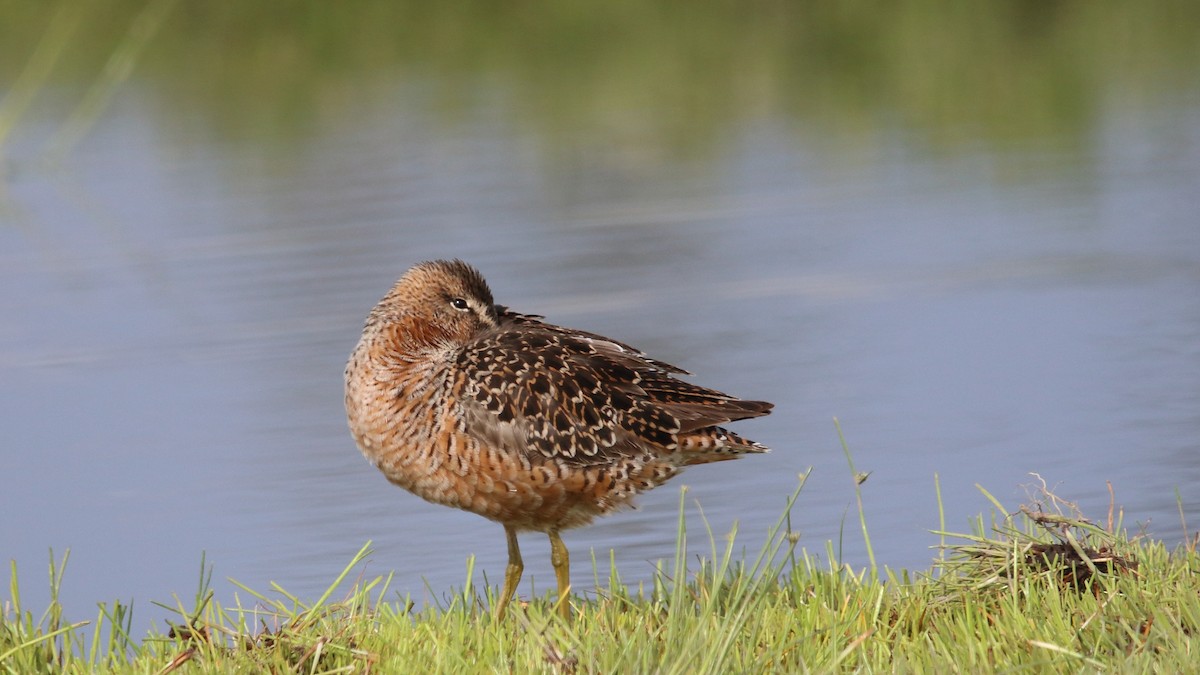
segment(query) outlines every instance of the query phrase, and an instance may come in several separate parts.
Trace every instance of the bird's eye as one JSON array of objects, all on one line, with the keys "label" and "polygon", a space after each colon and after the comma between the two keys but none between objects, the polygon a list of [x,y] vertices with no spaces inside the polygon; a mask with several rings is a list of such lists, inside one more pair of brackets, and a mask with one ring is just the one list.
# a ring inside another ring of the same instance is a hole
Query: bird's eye
[{"label": "bird's eye", "polygon": [[467,302],[464,298],[457,297],[450,299],[450,303],[453,308],[460,311],[469,311],[469,306]]}]

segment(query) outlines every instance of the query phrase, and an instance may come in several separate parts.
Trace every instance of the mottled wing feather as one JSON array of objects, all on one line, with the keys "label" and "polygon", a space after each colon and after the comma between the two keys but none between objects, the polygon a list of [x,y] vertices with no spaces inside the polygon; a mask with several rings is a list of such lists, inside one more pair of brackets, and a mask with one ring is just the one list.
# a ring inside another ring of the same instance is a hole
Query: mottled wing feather
[{"label": "mottled wing feather", "polygon": [[[763,402],[742,401],[716,391],[683,382],[671,376],[682,370],[648,358],[632,347],[594,334],[572,331],[544,323],[526,315],[505,314],[502,324],[465,347],[458,355],[463,418],[469,433],[509,450],[586,465],[608,463],[619,457],[677,450],[679,434],[768,413],[771,405]],[[746,442],[734,435],[730,441]]]},{"label": "mottled wing feather", "polygon": [[674,365],[650,358],[636,348],[629,345],[604,336],[584,331],[564,328],[543,322],[541,315],[522,314],[510,311],[504,306],[496,305],[501,324],[514,327],[521,326],[553,332],[557,334],[588,340],[598,344],[605,344],[618,351],[636,356],[639,362],[656,368],[668,374],[691,374],[687,371]]}]

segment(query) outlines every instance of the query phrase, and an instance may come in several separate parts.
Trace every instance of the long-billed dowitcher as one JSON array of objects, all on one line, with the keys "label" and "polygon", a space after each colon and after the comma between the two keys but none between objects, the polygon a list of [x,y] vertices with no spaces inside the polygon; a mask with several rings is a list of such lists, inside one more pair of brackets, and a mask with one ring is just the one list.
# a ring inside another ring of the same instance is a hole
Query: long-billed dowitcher
[{"label": "long-billed dowitcher", "polygon": [[611,338],[545,323],[539,316],[519,314],[495,303],[483,275],[462,260],[424,262],[408,270],[372,310],[345,370],[345,402],[351,432],[363,454],[392,482],[429,501],[470,511],[504,525],[509,559],[495,613],[502,618],[524,571],[516,533],[535,530],[549,535],[561,613],[568,617],[569,562],[560,531],[588,524],[595,517],[629,505],[636,494],[665,482],[686,466],[730,459],[768,449],[717,425],[770,413],[771,402],[747,401],[676,379],[686,372]]}]

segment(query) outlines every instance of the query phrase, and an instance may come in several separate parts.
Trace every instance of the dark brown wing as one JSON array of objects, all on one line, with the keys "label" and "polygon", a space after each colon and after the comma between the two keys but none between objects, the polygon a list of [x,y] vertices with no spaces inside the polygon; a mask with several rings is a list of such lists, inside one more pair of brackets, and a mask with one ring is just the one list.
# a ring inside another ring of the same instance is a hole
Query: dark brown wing
[{"label": "dark brown wing", "polygon": [[541,321],[544,317],[540,315],[523,314],[510,311],[507,307],[496,305],[498,313],[497,320],[502,326],[517,327],[549,331],[560,335],[569,336],[609,345],[624,353],[635,355],[640,361],[657,368],[669,374],[691,374],[687,371],[667,363],[650,358],[640,350],[629,345],[601,335],[574,329],[568,329]]},{"label": "dark brown wing", "polygon": [[[464,348],[458,356],[459,389],[468,432],[510,450],[583,464],[602,464],[625,455],[676,451],[680,436],[731,421],[768,414],[772,405],[761,401],[743,401],[717,391],[686,383],[673,377],[682,370],[648,358],[630,346],[593,334],[575,331],[543,323],[530,316],[505,314],[500,325]],[[728,443],[744,445],[740,451],[760,451],[766,449],[730,433]],[[732,446],[723,450],[734,453],[740,449]]]}]

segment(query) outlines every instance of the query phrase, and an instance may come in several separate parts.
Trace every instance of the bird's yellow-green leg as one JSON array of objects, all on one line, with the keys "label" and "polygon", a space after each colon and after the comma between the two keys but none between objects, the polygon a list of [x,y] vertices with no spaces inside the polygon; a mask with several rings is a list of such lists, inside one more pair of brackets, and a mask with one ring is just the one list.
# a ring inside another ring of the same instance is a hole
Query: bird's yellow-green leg
[{"label": "bird's yellow-green leg", "polygon": [[567,600],[570,590],[569,557],[568,551],[557,530],[549,530],[549,535],[551,546],[551,561],[554,568],[558,587],[558,606],[563,619],[570,619],[570,606]]},{"label": "bird's yellow-green leg", "polygon": [[504,584],[496,609],[496,615],[498,619],[502,619],[509,601],[515,596],[523,571],[523,563],[519,549],[516,529],[510,525],[505,525],[509,558],[505,573]]}]

